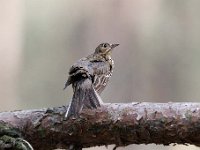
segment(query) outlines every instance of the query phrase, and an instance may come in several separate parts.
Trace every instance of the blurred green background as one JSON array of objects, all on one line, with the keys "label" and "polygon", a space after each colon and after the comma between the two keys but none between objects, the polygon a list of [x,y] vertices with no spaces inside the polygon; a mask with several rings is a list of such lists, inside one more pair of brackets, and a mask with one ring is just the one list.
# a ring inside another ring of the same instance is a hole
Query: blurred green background
[{"label": "blurred green background", "polygon": [[[121,102],[144,101],[158,102],[179,101],[200,101],[200,8],[200,0],[135,0],[84,0],[80,1],[68,0],[0,0],[0,87],[0,111],[4,111],[20,109],[28,109],[59,106],[67,104],[72,96],[72,91],[69,87],[65,92],[62,89],[67,78],[68,71],[70,67],[76,60],[93,52],[97,45],[102,42],[117,43],[121,45],[113,52],[113,58],[115,61],[115,70],[108,86],[102,95],[102,99],[106,102]],[[167,147],[151,145],[143,146],[134,145],[118,149],[134,150],[165,149],[198,149],[195,147],[178,146],[172,147]],[[106,147],[100,147],[96,149],[104,150]],[[108,147],[110,150],[113,146]]]}]

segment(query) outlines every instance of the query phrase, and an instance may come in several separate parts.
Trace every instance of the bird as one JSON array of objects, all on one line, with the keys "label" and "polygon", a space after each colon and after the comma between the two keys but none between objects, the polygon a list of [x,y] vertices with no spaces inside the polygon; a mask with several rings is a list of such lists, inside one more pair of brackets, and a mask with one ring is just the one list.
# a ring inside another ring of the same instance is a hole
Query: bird
[{"label": "bird", "polygon": [[119,44],[100,43],[97,47],[94,52],[90,55],[82,58],[72,65],[70,69],[69,70],[69,75],[66,83],[65,84],[64,89],[65,89],[70,85],[72,84],[73,92],[72,100],[71,101],[67,109],[67,111],[65,115],[65,118],[69,118],[72,116],[76,118],[84,108],[93,109],[100,107],[103,103],[101,99],[100,95],[107,85],[110,78],[113,72],[114,65],[114,61],[112,60],[111,56],[113,49],[119,45]]}]

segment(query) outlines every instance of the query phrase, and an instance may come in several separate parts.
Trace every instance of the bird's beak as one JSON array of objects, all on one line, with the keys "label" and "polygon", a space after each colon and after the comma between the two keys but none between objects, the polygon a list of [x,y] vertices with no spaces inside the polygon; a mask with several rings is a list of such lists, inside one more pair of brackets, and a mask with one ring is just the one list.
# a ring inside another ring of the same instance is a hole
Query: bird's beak
[{"label": "bird's beak", "polygon": [[112,49],[118,46],[120,44],[111,44],[111,49]]}]

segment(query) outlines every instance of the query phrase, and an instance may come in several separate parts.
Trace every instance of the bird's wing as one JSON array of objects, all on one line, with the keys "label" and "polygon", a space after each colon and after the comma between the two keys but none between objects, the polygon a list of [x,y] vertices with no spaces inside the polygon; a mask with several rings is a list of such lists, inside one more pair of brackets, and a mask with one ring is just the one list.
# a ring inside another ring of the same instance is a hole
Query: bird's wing
[{"label": "bird's wing", "polygon": [[110,64],[109,63],[105,61],[101,61],[93,60],[94,61],[90,61],[90,63],[88,67],[90,72],[94,75],[99,75],[99,76],[103,75],[107,75],[111,72],[111,68],[112,69]]},{"label": "bird's wing", "polygon": [[108,62],[104,61],[98,61],[94,60],[96,61],[92,61],[90,67],[88,68],[93,68],[90,70],[93,70],[93,84],[95,89],[99,94],[103,91],[107,84],[112,73],[112,67]]},{"label": "bird's wing", "polygon": [[107,84],[110,77],[112,73],[112,65],[111,65],[106,61],[95,59],[81,59],[72,66],[69,71],[69,76],[64,89],[72,83],[81,79],[82,78],[89,78],[91,79],[95,89],[99,94],[103,91]]},{"label": "bird's wing", "polygon": [[83,77],[90,77],[90,75],[88,67],[88,61],[86,60],[82,60],[82,59],[76,62],[76,63],[72,65],[69,71],[69,76],[67,82],[66,81],[64,89],[68,86],[76,81],[81,79]]}]

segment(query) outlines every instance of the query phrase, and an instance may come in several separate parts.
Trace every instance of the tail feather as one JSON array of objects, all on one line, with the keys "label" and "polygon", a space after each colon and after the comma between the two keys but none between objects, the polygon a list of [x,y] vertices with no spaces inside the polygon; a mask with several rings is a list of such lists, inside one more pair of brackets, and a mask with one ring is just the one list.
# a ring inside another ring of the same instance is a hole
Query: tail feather
[{"label": "tail feather", "polygon": [[64,90],[70,85],[72,81],[70,80],[72,80],[71,77],[72,76],[70,76],[64,86],[63,90]]},{"label": "tail feather", "polygon": [[65,116],[67,118],[72,117],[70,116],[78,117],[79,114],[83,108],[95,109],[101,105],[102,101],[100,97],[95,90],[93,86],[92,81],[88,78],[84,78],[83,80],[77,81],[72,85],[74,89],[74,93],[71,101]]}]

